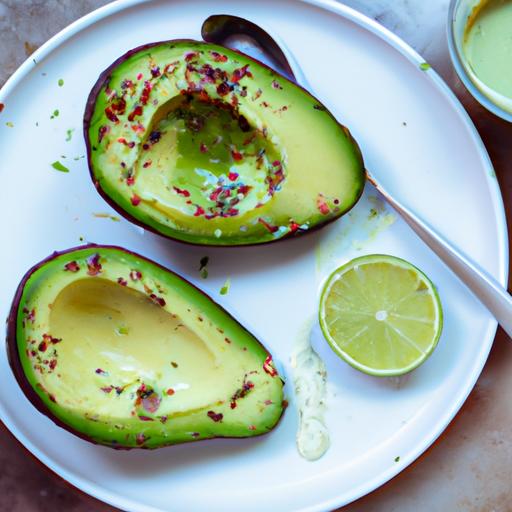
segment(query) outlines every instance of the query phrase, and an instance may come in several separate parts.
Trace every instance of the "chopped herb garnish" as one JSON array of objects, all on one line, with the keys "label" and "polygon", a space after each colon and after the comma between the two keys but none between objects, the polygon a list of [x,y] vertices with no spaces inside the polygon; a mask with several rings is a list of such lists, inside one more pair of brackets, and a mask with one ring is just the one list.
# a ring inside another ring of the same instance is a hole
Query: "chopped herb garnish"
[{"label": "chopped herb garnish", "polygon": [[66,142],[67,142],[71,141],[74,130],[74,128],[66,130]]},{"label": "chopped herb garnish", "polygon": [[397,462],[399,462],[400,458],[400,456],[396,456],[398,457],[395,457],[394,461]]},{"label": "chopped herb garnish", "polygon": [[55,109],[52,114],[50,118],[51,119],[53,119],[59,116],[59,110],[57,109]]},{"label": "chopped herb garnish", "polygon": [[93,216],[99,218],[106,218],[111,220],[115,222],[119,222],[121,219],[117,216],[111,214],[105,213],[93,213]]},{"label": "chopped herb garnish", "polygon": [[430,63],[424,62],[422,64],[421,62],[420,66],[419,66],[421,70],[426,71],[430,69],[431,67]]},{"label": "chopped herb garnish", "polygon": [[60,88],[61,87],[64,85],[64,81],[62,78],[58,80],[58,84]]},{"label": "chopped herb garnish", "polygon": [[69,169],[61,163],[58,161],[56,161],[51,164],[51,165],[54,169],[60,172],[68,173],[69,171]]},{"label": "chopped herb garnish", "polygon": [[11,122],[7,122],[5,123],[7,127],[13,128],[14,126],[15,125]]},{"label": "chopped herb garnish", "polygon": [[225,282],[223,286],[221,288],[219,292],[221,295],[225,295],[229,292],[230,286],[230,278],[228,278]]},{"label": "chopped herb garnish", "polygon": [[128,335],[129,331],[130,330],[126,327],[124,326],[117,328],[117,333],[120,335]]}]

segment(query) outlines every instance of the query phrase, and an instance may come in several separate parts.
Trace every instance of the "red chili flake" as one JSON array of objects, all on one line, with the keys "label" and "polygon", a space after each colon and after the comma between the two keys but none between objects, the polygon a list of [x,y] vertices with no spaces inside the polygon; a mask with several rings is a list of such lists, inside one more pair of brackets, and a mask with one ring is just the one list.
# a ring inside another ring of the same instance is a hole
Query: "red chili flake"
[{"label": "red chili flake", "polygon": [[50,359],[49,366],[50,370],[54,370],[57,364],[57,359],[52,359],[51,361]]},{"label": "red chili flake", "polygon": [[213,58],[215,62],[226,62],[228,59],[229,58],[225,55],[223,55],[215,51],[211,51],[210,54],[212,58]]},{"label": "red chili flake", "polygon": [[194,212],[194,216],[198,216],[203,215],[205,214],[205,210],[201,207],[202,206],[196,205],[196,211]]},{"label": "red chili flake", "polygon": [[96,374],[103,376],[107,376],[108,374],[107,372],[100,368],[97,368],[95,371]]},{"label": "red chili flake", "polygon": [[232,150],[231,153],[232,156],[235,161],[240,161],[243,159],[243,155],[239,152],[236,150]]},{"label": "red chili flake", "polygon": [[168,418],[168,416],[164,415],[165,416],[161,416],[159,419],[162,424],[165,424],[167,422]]},{"label": "red chili flake", "polygon": [[34,350],[31,350],[30,352],[31,356],[35,357],[37,354],[38,353]]},{"label": "red chili flake", "polygon": [[203,102],[209,102],[210,98],[209,94],[208,93],[205,89],[201,89],[198,96],[198,99]]},{"label": "red chili flake", "polygon": [[272,84],[272,88],[280,90],[284,88],[275,80],[273,80],[271,86]]},{"label": "red chili flake", "polygon": [[48,396],[50,400],[54,403],[57,403],[56,399],[54,395],[50,393],[48,393]]},{"label": "red chili flake", "polygon": [[108,126],[100,126],[99,130],[98,131],[98,141],[100,144],[106,134],[110,131],[110,127]]},{"label": "red chili flake", "polygon": [[47,343],[56,344],[62,341],[62,338],[58,338],[54,337],[47,333],[44,333],[43,336],[43,341]]},{"label": "red chili flake", "polygon": [[262,217],[258,218],[258,222],[262,224],[270,233],[274,233],[278,230],[278,226],[274,226],[265,221]]},{"label": "red chili flake", "polygon": [[201,143],[200,146],[200,152],[203,153],[207,153],[208,151],[208,147],[203,143]]},{"label": "red chili flake", "polygon": [[246,97],[247,95],[247,88],[245,87],[243,87],[242,91],[239,92],[241,93],[239,93],[241,97]]},{"label": "red chili flake", "polygon": [[192,60],[199,55],[198,54],[197,52],[190,52],[185,55],[185,60],[186,62],[190,62]]},{"label": "red chili flake", "polygon": [[288,407],[289,403],[285,398],[283,401],[282,399],[282,406],[285,410]]},{"label": "red chili flake", "polygon": [[124,89],[130,89],[133,87],[133,83],[131,80],[125,79],[121,84],[121,88]]},{"label": "red chili flake", "polygon": [[334,199],[333,202],[336,206],[337,205],[340,203],[339,199]]},{"label": "red chili flake", "polygon": [[152,301],[153,302],[161,307],[163,307],[166,305],[166,301],[161,297],[159,297],[153,293],[149,295],[149,296]]},{"label": "red chili flake", "polygon": [[143,110],[142,106],[138,105],[136,105],[132,111],[128,116],[128,121],[132,122],[135,118],[136,116],[140,116],[143,114]]},{"label": "red chili flake", "polygon": [[256,430],[256,426],[252,425],[249,425],[248,428],[249,430],[254,431]]},{"label": "red chili flake", "polygon": [[166,394],[170,396],[174,395],[175,393],[174,389],[170,388],[168,390],[167,388]]},{"label": "red chili flake", "polygon": [[235,409],[237,407],[237,403],[233,401],[233,402],[230,403],[230,407],[231,409]]},{"label": "red chili flake", "polygon": [[230,88],[227,82],[221,82],[217,87],[217,92],[220,96],[224,96],[228,94],[230,92]]},{"label": "red chili flake", "polygon": [[113,386],[109,385],[110,386],[101,387],[100,390],[107,394],[112,392],[113,388],[114,390]]},{"label": "red chili flake", "polygon": [[145,130],[144,126],[140,123],[139,123],[135,125],[131,125],[131,129],[136,133],[143,133]]},{"label": "red chili flake", "polygon": [[117,279],[117,283],[121,285],[122,286],[127,286],[128,283],[127,280],[122,277],[120,277]]},{"label": "red chili flake", "polygon": [[261,106],[265,108],[267,108],[271,105],[266,101],[262,101],[264,102],[261,102]]},{"label": "red chili flake", "polygon": [[139,447],[140,446],[146,441],[146,436],[142,433],[138,433],[135,438],[136,443]]},{"label": "red chili flake", "polygon": [[143,74],[141,73],[139,73],[136,78],[138,79],[136,80],[141,80],[143,78]]},{"label": "red chili flake", "polygon": [[234,94],[232,94],[230,103],[231,103],[232,106],[236,108],[238,106],[239,102],[237,96]]},{"label": "red chili flake", "polygon": [[41,341],[38,346],[38,350],[41,352],[45,352],[47,348],[47,343],[45,341]]},{"label": "red chili flake", "polygon": [[207,416],[215,422],[219,422],[222,421],[223,418],[223,414],[221,413],[215,413],[215,412],[211,410],[207,412]]},{"label": "red chili flake", "polygon": [[100,262],[100,255],[97,253],[88,258],[87,263],[87,267],[88,269],[87,274],[90,276],[95,276],[102,272],[102,266]]},{"label": "red chili flake", "polygon": [[151,75],[155,78],[156,78],[161,75],[160,68],[158,66],[154,66],[156,67],[151,68]]},{"label": "red chili flake", "polygon": [[235,172],[230,172],[228,175],[228,179],[231,181],[235,181],[238,178],[239,174]]},{"label": "red chili flake", "polygon": [[143,165],[143,168],[147,168],[151,166],[152,164],[152,160],[150,160],[146,161]]},{"label": "red chili flake", "polygon": [[324,215],[328,215],[330,211],[329,207],[323,198],[323,194],[319,194],[317,200],[317,207],[320,212]]},{"label": "red chili flake", "polygon": [[138,416],[139,420],[144,421],[154,421],[154,419],[153,418],[142,415],[140,415]]},{"label": "red chili flake", "polygon": [[111,107],[107,107],[105,110],[105,114],[107,118],[108,119],[112,122],[117,124],[119,121],[118,117],[117,116],[114,112]]},{"label": "red chili flake", "polygon": [[263,92],[261,89],[258,89],[255,93],[252,99],[255,100],[259,99],[259,96],[260,98]]},{"label": "red chili flake", "polygon": [[135,182],[135,177],[132,175],[131,175],[126,178],[126,184],[129,186],[133,186]]},{"label": "red chili flake", "polygon": [[201,434],[197,432],[193,432],[192,434],[191,432],[191,436],[195,438],[199,437],[200,435]]},{"label": "red chili flake", "polygon": [[30,312],[27,308],[23,308],[23,312],[25,313],[25,320],[29,321],[33,324],[35,320],[35,308],[33,308]]},{"label": "red chili flake", "polygon": [[246,65],[241,68],[235,69],[231,77],[231,82],[236,83],[238,83],[243,77],[247,76],[252,77],[252,72],[251,74],[248,70],[249,65]]},{"label": "red chili flake", "polygon": [[268,355],[263,364],[263,367],[264,371],[273,377],[277,375],[278,374],[277,370],[274,367],[272,361],[272,356]]},{"label": "red chili flake", "polygon": [[272,400],[267,399],[267,400],[264,401],[264,405],[268,406],[273,404]]},{"label": "red chili flake", "polygon": [[301,226],[293,221],[291,221],[289,225],[290,232],[293,233],[297,231],[300,227]]},{"label": "red chili flake", "polygon": [[150,94],[153,87],[153,86],[150,81],[145,81],[144,83],[144,87],[141,93],[140,100],[140,102],[144,105],[146,105],[149,99]]},{"label": "red chili flake", "polygon": [[133,141],[129,142],[123,137],[121,137],[117,139],[117,143],[118,142],[130,148],[132,148],[135,146],[135,142]]},{"label": "red chili flake", "polygon": [[129,276],[131,280],[136,281],[142,279],[142,273],[139,271],[135,270],[131,270]]},{"label": "red chili flake", "polygon": [[81,269],[76,261],[71,261],[64,266],[65,271],[67,271],[75,273],[79,271]]},{"label": "red chili flake", "polygon": [[247,195],[250,190],[252,187],[248,185],[240,185],[237,190],[238,193],[240,194]]},{"label": "red chili flake", "polygon": [[126,109],[126,102],[123,97],[121,97],[113,100],[111,104],[111,111],[116,112],[120,115],[124,114]]},{"label": "red chili flake", "polygon": [[4,103],[0,103],[0,113],[4,110],[5,106],[5,105]]},{"label": "red chili flake", "polygon": [[141,199],[137,194],[133,194],[133,195],[130,200],[132,205],[134,206],[138,206],[140,204],[141,200]]}]

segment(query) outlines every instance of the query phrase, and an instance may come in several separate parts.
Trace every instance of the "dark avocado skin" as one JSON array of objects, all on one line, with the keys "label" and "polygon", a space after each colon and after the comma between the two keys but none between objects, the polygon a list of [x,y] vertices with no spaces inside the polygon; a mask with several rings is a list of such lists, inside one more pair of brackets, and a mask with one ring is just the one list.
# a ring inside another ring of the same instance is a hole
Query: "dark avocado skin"
[{"label": "dark avocado skin", "polygon": [[[102,73],[92,89],[87,101],[84,116],[83,128],[87,151],[88,162],[91,178],[99,194],[120,214],[133,223],[155,233],[178,241],[195,245],[228,246],[256,245],[299,236],[318,229],[336,220],[350,210],[357,202],[363,193],[365,182],[365,174],[363,160],[359,146],[347,128],[338,122],[330,112],[317,100],[310,93],[294,82],[290,81],[264,64],[241,53],[218,46],[192,40],[183,39],[164,41],[142,45],[131,50],[119,58]],[[319,111],[343,132],[344,136],[349,143],[353,161],[357,163],[357,170],[353,170],[353,188],[350,194],[350,200],[336,209],[336,213],[322,218],[316,218],[305,228],[284,230],[277,235],[268,233],[263,230],[258,236],[244,237],[221,236],[217,237],[191,234],[165,228],[157,223],[148,222],[140,216],[136,209],[128,205],[120,205],[105,188],[95,173],[93,160],[94,146],[90,139],[90,129],[99,95],[109,84],[113,73],[129,59],[138,54],[163,45],[179,45],[188,44],[193,49],[197,45],[214,50],[226,51],[244,58],[248,62],[268,71],[272,76],[290,84],[316,103]]]},{"label": "dark avocado skin", "polygon": [[[206,431],[199,436],[192,436],[179,432],[175,438],[167,439],[167,435],[163,442],[159,442],[158,436],[148,437],[143,443],[135,442],[136,434],[125,440],[113,439],[110,433],[98,431],[96,422],[91,423],[90,427],[96,430],[92,433],[86,428],[73,428],[72,422],[66,418],[66,411],[58,410],[59,395],[49,399],[47,393],[35,389],[33,376],[28,376],[21,358],[26,346],[19,335],[21,322],[23,297],[31,278],[57,260],[62,261],[74,260],[82,255],[97,254],[111,256],[117,254],[136,259],[144,269],[159,269],[180,282],[208,302],[214,310],[218,310],[219,318],[231,326],[235,325],[241,337],[250,342],[247,353],[254,351],[262,357],[270,357],[266,349],[227,312],[202,291],[176,274],[155,262],[120,247],[89,244],[52,254],[31,268],[22,279],[15,293],[7,322],[7,331],[6,340],[8,360],[16,380],[26,397],[36,409],[62,428],[87,441],[119,449],[128,449],[135,448],[152,449],[187,442],[192,442],[217,437],[251,437],[265,434],[277,425],[283,412],[282,387],[284,383],[274,369],[269,392],[276,404],[271,418],[267,417],[264,423],[241,433],[238,427],[234,428],[230,425],[226,409],[229,409],[229,397],[225,409],[218,408],[215,412],[223,411],[225,417],[220,424],[206,421]],[[187,434],[201,429],[199,425],[190,424],[187,429]],[[242,410],[245,405],[246,398],[238,400],[238,410]],[[236,338],[230,335],[233,343],[237,343]],[[157,421],[146,424],[155,425]],[[212,425],[215,430],[208,430]],[[269,375],[262,375],[268,379]]]}]

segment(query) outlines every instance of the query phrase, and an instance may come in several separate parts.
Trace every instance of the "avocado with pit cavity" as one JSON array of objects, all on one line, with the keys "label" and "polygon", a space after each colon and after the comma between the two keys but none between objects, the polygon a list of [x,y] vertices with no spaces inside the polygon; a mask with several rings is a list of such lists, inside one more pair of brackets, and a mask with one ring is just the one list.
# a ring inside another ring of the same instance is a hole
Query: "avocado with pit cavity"
[{"label": "avocado with pit cavity", "polygon": [[156,263],[118,247],[91,245],[54,254],[31,269],[24,277],[17,290],[8,320],[7,341],[9,362],[17,380],[25,394],[34,406],[60,426],[89,441],[117,448],[152,448],[216,437],[247,437],[265,434],[275,426],[283,411],[283,383],[267,350],[224,309],[187,281]]},{"label": "avocado with pit cavity", "polygon": [[365,180],[364,166],[359,148],[347,129],[338,123],[325,106],[303,89],[264,65],[243,54],[209,43],[182,40],[150,44],[132,50],[112,64],[99,78],[88,99],[84,120],[84,129],[91,175],[98,191],[118,212],[139,225],[167,237],[195,244],[232,246],[270,242],[310,231],[338,218],[356,203],[362,192]]}]

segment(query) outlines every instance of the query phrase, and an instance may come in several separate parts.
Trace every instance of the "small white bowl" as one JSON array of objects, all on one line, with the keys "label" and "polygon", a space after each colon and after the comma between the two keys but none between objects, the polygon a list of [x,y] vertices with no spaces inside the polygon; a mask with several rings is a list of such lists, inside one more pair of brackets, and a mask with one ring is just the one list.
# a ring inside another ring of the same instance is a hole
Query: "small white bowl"
[{"label": "small white bowl", "polygon": [[472,96],[483,106],[488,110],[496,115],[509,122],[512,122],[512,99],[506,97],[490,88],[479,79],[472,70],[467,61],[464,51],[463,46],[466,24],[474,8],[481,3],[481,0],[451,0],[449,5],[447,31],[448,31],[448,46],[452,62],[459,77]]}]

